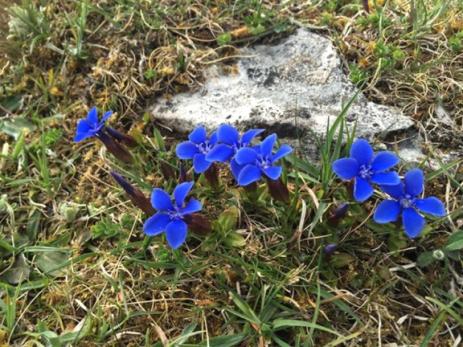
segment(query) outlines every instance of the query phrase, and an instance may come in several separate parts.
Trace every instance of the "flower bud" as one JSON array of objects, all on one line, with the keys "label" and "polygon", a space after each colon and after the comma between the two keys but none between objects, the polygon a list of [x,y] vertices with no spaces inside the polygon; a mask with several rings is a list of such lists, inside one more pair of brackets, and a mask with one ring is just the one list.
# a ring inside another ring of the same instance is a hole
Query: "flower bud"
[{"label": "flower bud", "polygon": [[335,252],[337,248],[337,244],[335,243],[331,243],[327,245],[326,245],[323,250],[324,254],[330,256],[328,255],[332,255]]},{"label": "flower bud", "polygon": [[327,221],[328,221],[329,224],[333,226],[337,226],[341,220],[345,217],[348,211],[349,206],[348,204],[344,202],[336,206],[334,206],[330,209]]},{"label": "flower bud", "polygon": [[119,184],[129,197],[133,204],[139,208],[148,215],[154,215],[155,211],[151,204],[150,200],[138,189],[132,185],[122,176],[117,173],[112,171],[111,174],[115,181]]},{"label": "flower bud", "polygon": [[138,145],[135,139],[131,136],[124,134],[113,128],[106,126],[105,128],[109,135],[113,137],[115,139],[123,143],[130,147],[134,147]]}]

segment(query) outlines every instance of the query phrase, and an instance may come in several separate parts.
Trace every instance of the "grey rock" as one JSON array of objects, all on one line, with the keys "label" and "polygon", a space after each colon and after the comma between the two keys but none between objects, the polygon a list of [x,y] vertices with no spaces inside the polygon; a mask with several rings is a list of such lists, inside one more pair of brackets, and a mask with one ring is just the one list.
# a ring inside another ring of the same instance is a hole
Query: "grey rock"
[{"label": "grey rock", "polygon": [[[234,124],[241,128],[260,127],[276,132],[280,136],[288,139],[313,138],[314,134],[322,138],[328,125],[333,123],[345,104],[353,97],[358,90],[342,71],[340,58],[331,42],[322,36],[300,28],[297,32],[275,45],[260,45],[241,50],[239,55],[244,56],[238,62],[238,72],[234,74],[223,74],[218,66],[214,66],[206,71],[206,81],[202,90],[192,93],[184,93],[176,95],[171,99],[160,98],[151,110],[157,120],[177,131],[188,132],[198,125],[204,125],[211,130],[223,123]],[[413,126],[413,121],[394,108],[369,102],[360,92],[346,115],[347,124],[352,128],[357,123],[357,136],[370,138],[376,135],[383,137],[390,133],[408,130]]]}]

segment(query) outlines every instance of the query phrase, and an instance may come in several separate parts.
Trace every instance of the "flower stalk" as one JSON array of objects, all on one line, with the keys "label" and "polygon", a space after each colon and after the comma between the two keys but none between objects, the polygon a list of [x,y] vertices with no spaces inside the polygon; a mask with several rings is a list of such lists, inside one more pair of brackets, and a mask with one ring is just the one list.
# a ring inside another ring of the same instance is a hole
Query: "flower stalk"
[{"label": "flower stalk", "polygon": [[285,203],[289,203],[290,202],[290,198],[289,191],[287,187],[287,185],[282,182],[281,178],[274,180],[267,178],[266,183],[267,181],[267,184],[268,190],[273,199],[281,201]]},{"label": "flower stalk", "polygon": [[197,234],[202,235],[206,235],[211,233],[212,231],[212,227],[210,222],[209,219],[202,215],[197,213],[195,214],[189,215],[185,217],[185,221],[190,229]]}]

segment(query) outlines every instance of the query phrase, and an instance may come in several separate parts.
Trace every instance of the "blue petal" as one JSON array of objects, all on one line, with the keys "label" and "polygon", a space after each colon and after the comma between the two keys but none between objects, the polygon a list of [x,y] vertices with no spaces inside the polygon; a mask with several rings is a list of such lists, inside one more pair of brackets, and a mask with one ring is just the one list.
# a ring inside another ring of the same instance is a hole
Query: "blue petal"
[{"label": "blue petal", "polygon": [[261,177],[261,171],[257,166],[253,165],[247,165],[241,170],[239,175],[238,178],[238,184],[242,186],[246,186],[254,182],[258,181]]},{"label": "blue petal", "polygon": [[98,111],[96,107],[94,107],[90,109],[87,115],[87,119],[90,124],[95,127],[97,127],[99,122],[98,119]]},{"label": "blue petal", "polygon": [[177,157],[184,160],[187,159],[192,159],[194,156],[199,151],[195,143],[188,141],[186,141],[181,143],[176,146],[176,153]]},{"label": "blue petal", "polygon": [[400,179],[399,175],[395,172],[380,172],[372,175],[371,180],[372,182],[377,184],[386,186],[387,185],[392,186],[397,185],[400,183]]},{"label": "blue petal", "polygon": [[342,179],[347,180],[354,178],[357,174],[359,170],[359,165],[356,159],[350,158],[343,158],[335,161],[332,166],[333,171]]},{"label": "blue petal", "polygon": [[401,207],[400,203],[394,200],[384,200],[377,207],[373,217],[375,222],[379,224],[383,224],[396,221],[401,211]]},{"label": "blue petal", "polygon": [[209,141],[208,141],[210,145],[214,146],[218,141],[218,136],[217,132],[215,132],[211,134]]},{"label": "blue petal", "polygon": [[166,238],[169,245],[174,249],[176,249],[182,245],[185,241],[187,234],[187,225],[183,220],[177,219],[169,223],[166,228]]},{"label": "blue petal", "polygon": [[248,145],[253,139],[264,131],[264,129],[250,129],[243,134],[241,138],[241,144],[246,145]]},{"label": "blue petal", "polygon": [[217,161],[218,162],[224,162],[229,160],[233,156],[234,152],[233,148],[228,145],[224,144],[218,144],[209,151],[206,156],[206,160],[213,162]]},{"label": "blue petal", "polygon": [[414,238],[418,236],[421,232],[425,225],[425,221],[423,217],[419,214],[412,208],[404,208],[402,215],[402,220],[405,232],[409,238]]},{"label": "blue petal", "polygon": [[74,136],[74,142],[79,142],[87,138],[91,137],[95,135],[95,133],[92,127],[91,127],[86,119],[84,119],[79,121],[77,126],[75,138]]},{"label": "blue petal", "polygon": [[270,156],[272,153],[273,147],[277,139],[277,135],[276,134],[272,134],[268,136],[261,142],[260,147],[261,154],[264,156]]},{"label": "blue petal", "polygon": [[163,190],[158,188],[154,188],[152,192],[151,197],[151,203],[154,208],[160,211],[172,210],[174,208],[173,207],[170,196]]},{"label": "blue petal", "polygon": [[246,148],[242,148],[236,153],[235,158],[236,162],[240,165],[250,164],[255,162],[258,156],[257,151],[248,147],[244,147]]},{"label": "blue petal", "polygon": [[181,211],[182,216],[190,214],[200,211],[202,209],[202,205],[201,202],[195,199],[191,199],[185,207]]},{"label": "blue petal", "polygon": [[399,183],[398,185],[389,186],[391,185],[385,186],[381,186],[381,188],[385,193],[398,200],[402,198],[404,194],[404,188],[403,183]]},{"label": "blue petal", "polygon": [[204,143],[207,139],[207,133],[205,128],[203,127],[198,127],[192,131],[188,137],[190,141],[195,142],[193,143],[199,144]]},{"label": "blue petal", "polygon": [[84,140],[88,138],[93,136],[93,134],[85,133],[77,133],[74,138],[73,141],[75,142],[79,142]]},{"label": "blue petal", "polygon": [[103,116],[100,122],[98,123],[101,125],[103,125],[106,121],[112,114],[113,112],[110,110],[106,112]]},{"label": "blue petal", "polygon": [[424,186],[424,175],[422,170],[418,169],[412,169],[406,173],[404,178],[405,184],[405,192],[413,196],[417,196],[421,194],[423,192]]},{"label": "blue petal", "polygon": [[230,162],[230,168],[233,175],[236,181],[238,181],[238,178],[241,171],[244,167],[244,165],[239,165],[234,158]]},{"label": "blue petal", "polygon": [[274,162],[291,153],[294,150],[288,145],[285,144],[281,146],[273,156],[272,159],[273,163]]},{"label": "blue petal", "polygon": [[271,167],[270,167],[263,169],[262,170],[266,176],[273,180],[277,180],[280,176],[282,172],[282,167],[280,166],[273,166]]},{"label": "blue petal", "polygon": [[161,213],[157,213],[146,220],[143,227],[144,233],[150,236],[155,236],[165,231],[167,224],[169,224],[171,220],[169,216],[166,214]]},{"label": "blue petal", "polygon": [[194,171],[197,173],[202,173],[204,172],[210,167],[211,163],[211,162],[206,160],[205,155],[201,153],[199,153],[195,155],[193,159],[193,163]]},{"label": "blue petal", "polygon": [[355,158],[358,162],[360,166],[363,165],[370,164],[371,161],[373,157],[373,150],[369,143],[366,140],[362,139],[357,139],[352,145],[350,152],[351,157]]},{"label": "blue petal", "polygon": [[355,179],[354,190],[354,196],[355,200],[359,202],[363,202],[372,196],[373,193],[373,189],[371,185],[364,179],[360,177],[356,177]]},{"label": "blue petal", "polygon": [[236,144],[238,143],[239,139],[239,134],[237,130],[237,129],[232,126],[227,124],[223,124],[218,128],[217,132],[218,136],[218,140],[223,143],[231,145]]},{"label": "blue petal", "polygon": [[416,199],[415,204],[416,208],[425,213],[438,217],[442,217],[446,215],[446,210],[444,205],[441,200],[440,200],[436,197],[426,197],[428,198],[420,199]]},{"label": "blue petal", "polygon": [[396,155],[391,152],[385,151],[376,154],[373,160],[371,165],[374,172],[383,171],[387,170],[393,167],[399,163],[399,159]]},{"label": "blue petal", "polygon": [[181,208],[184,204],[184,200],[191,190],[194,184],[194,182],[190,181],[192,182],[185,182],[180,184],[176,186],[173,193],[176,205]]}]

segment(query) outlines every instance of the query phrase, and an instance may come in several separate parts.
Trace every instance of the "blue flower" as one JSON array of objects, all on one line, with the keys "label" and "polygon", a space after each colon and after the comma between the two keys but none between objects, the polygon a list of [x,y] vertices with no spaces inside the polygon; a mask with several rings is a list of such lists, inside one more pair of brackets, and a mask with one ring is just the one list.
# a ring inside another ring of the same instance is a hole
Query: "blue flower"
[{"label": "blue flower", "polygon": [[158,212],[146,220],[143,228],[145,233],[150,236],[155,236],[165,232],[168,244],[174,249],[176,249],[183,244],[186,238],[188,227],[184,219],[190,215],[201,210],[201,203],[195,199],[190,199],[188,203],[185,203],[185,199],[193,186],[194,182],[185,182],[180,184],[174,189],[173,196],[174,203],[168,193],[161,189],[157,188],[154,189],[151,196],[151,204]]},{"label": "blue flower", "polygon": [[87,113],[87,118],[79,120],[77,127],[76,134],[74,138],[74,142],[79,142],[83,140],[91,137],[98,136],[104,127],[107,119],[112,115],[112,111],[109,111],[104,114],[101,120],[98,120],[98,112],[96,107],[94,107]]},{"label": "blue flower", "polygon": [[185,160],[193,160],[193,168],[196,173],[203,173],[210,167],[213,162],[206,159],[206,155],[213,149],[217,142],[217,134],[215,131],[208,140],[207,133],[205,127],[198,127],[192,131],[189,136],[189,140],[181,143],[177,145],[176,149],[176,153],[179,158]]},{"label": "blue flower", "polygon": [[237,164],[243,166],[238,176],[238,184],[242,186],[246,186],[259,180],[263,174],[271,180],[277,180],[280,176],[282,172],[282,167],[274,165],[278,160],[292,152],[292,148],[288,145],[282,145],[273,155],[273,148],[277,138],[276,134],[271,134],[262,141],[261,144],[253,148],[248,147],[240,148],[236,154],[235,159]]},{"label": "blue flower", "polygon": [[399,158],[391,152],[385,151],[380,152],[375,155],[371,146],[366,140],[358,139],[352,145],[349,158],[343,158],[335,161],[332,166],[333,170],[341,179],[346,180],[354,179],[354,196],[355,200],[362,202],[371,197],[373,193],[372,183],[383,185],[396,185],[400,183],[400,176],[395,172],[386,172],[399,163]]},{"label": "blue flower", "polygon": [[418,169],[412,169],[405,174],[404,182],[394,186],[382,186],[383,191],[389,195],[394,199],[382,201],[378,206],[374,214],[374,219],[376,223],[383,224],[397,221],[399,215],[402,215],[402,223],[406,233],[409,238],[415,238],[420,234],[425,225],[425,219],[419,212],[438,217],[445,216],[446,212],[444,204],[436,197],[419,198],[424,189],[424,175],[422,170]]},{"label": "blue flower", "polygon": [[217,129],[218,141],[219,143],[206,155],[206,159],[210,161],[225,162],[230,160],[230,166],[232,173],[236,180],[238,180],[239,173],[243,167],[237,163],[234,158],[237,152],[242,148],[250,146],[253,139],[264,131],[264,129],[251,129],[240,135],[237,129],[232,126],[227,124],[223,124]]}]

